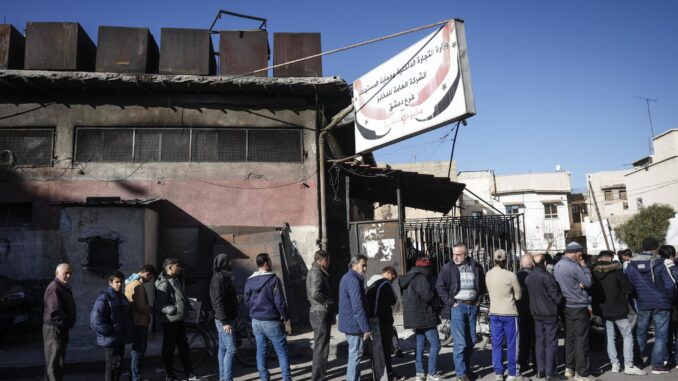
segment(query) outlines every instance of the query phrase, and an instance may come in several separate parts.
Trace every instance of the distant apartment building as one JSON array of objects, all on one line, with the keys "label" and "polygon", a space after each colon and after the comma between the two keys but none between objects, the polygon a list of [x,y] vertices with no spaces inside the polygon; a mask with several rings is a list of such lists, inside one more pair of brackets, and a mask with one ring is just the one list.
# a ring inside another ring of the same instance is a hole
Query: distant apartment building
[{"label": "distant apartment building", "polygon": [[571,225],[568,198],[571,192],[570,174],[566,172],[534,173],[496,176],[492,170],[482,171],[463,171],[458,174],[458,181],[466,184],[467,189],[471,191],[463,194],[460,203],[462,215],[482,216],[503,213],[508,215],[515,214],[524,214],[526,251],[553,251],[563,250],[569,241]]},{"label": "distant apartment building", "polygon": [[629,206],[627,192],[626,175],[629,170],[617,170],[613,171],[605,171],[587,174],[587,202],[590,212],[590,218],[591,222],[598,222],[598,215],[595,209],[595,203],[593,199],[595,197],[600,215],[600,219],[607,220],[614,227],[626,221],[632,214],[629,210]]},{"label": "distant apartment building", "polygon": [[625,175],[628,203],[628,211],[635,214],[640,208],[657,203],[669,204],[678,212],[678,129],[671,129],[653,138],[654,155],[635,161],[633,170],[626,171]]}]

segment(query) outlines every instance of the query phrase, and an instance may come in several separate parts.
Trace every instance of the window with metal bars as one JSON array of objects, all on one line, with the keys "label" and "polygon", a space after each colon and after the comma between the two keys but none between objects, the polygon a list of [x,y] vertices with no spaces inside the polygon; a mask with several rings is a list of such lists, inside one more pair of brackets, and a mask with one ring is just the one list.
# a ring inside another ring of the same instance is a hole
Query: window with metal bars
[{"label": "window with metal bars", "polygon": [[53,157],[54,128],[31,128],[19,129],[9,128],[7,129],[0,129],[0,161],[4,164],[15,164],[21,166],[51,166]]},{"label": "window with metal bars", "polygon": [[32,204],[30,203],[14,203],[0,204],[0,227],[19,226],[30,226],[32,222]]},{"label": "window with metal bars", "polygon": [[80,162],[289,162],[301,162],[303,158],[302,131],[297,129],[256,129],[170,128],[157,129],[153,128],[88,128],[78,128],[76,135],[76,160]]}]

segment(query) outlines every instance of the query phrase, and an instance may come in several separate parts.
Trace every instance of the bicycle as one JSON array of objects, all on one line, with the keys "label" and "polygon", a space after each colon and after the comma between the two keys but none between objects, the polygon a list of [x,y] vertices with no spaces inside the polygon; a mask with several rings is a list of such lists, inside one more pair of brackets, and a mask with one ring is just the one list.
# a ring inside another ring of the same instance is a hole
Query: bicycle
[{"label": "bicycle", "polygon": [[[478,313],[476,321],[476,335],[478,342],[482,342],[482,349],[486,348],[488,344],[491,344],[490,317],[489,319],[489,305],[484,298],[478,306]],[[451,319],[445,319],[439,330],[440,340],[442,346],[450,346],[453,344],[452,325]]]}]

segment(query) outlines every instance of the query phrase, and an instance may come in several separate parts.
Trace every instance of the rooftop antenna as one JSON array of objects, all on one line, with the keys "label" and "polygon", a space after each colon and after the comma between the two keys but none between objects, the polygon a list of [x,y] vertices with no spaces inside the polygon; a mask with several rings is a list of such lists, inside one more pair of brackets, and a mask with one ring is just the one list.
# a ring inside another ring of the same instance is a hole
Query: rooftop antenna
[{"label": "rooftop antenna", "polygon": [[651,132],[651,136],[653,139],[655,135],[654,133],[652,119],[650,106],[650,102],[657,102],[657,99],[647,98],[648,97],[635,96],[635,98],[643,100],[646,102],[649,120]]}]

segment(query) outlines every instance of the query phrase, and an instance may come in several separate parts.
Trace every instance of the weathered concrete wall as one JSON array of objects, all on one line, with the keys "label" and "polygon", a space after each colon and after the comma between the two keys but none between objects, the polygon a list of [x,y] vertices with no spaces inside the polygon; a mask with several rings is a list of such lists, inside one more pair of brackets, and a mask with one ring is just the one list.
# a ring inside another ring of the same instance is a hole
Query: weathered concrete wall
[{"label": "weathered concrete wall", "polygon": [[[106,275],[86,269],[88,254],[88,245],[83,239],[97,236],[110,239],[120,239],[119,254],[120,270],[127,276],[141,267],[145,262],[144,253],[146,245],[145,238],[154,234],[146,232],[146,210],[142,208],[118,207],[70,207],[62,209],[61,213],[62,219],[61,234],[64,259],[71,264],[73,274],[70,282],[77,305],[77,318],[76,325],[71,334],[71,340],[78,346],[95,345],[95,335],[89,325],[89,314],[96,298],[100,292],[108,288]],[[151,224],[148,229],[157,229],[157,225]]]},{"label": "weathered concrete wall", "polygon": [[14,279],[50,279],[54,277],[55,268],[62,260],[60,235],[58,230],[34,230],[26,228],[1,228],[0,233],[0,275]]}]

